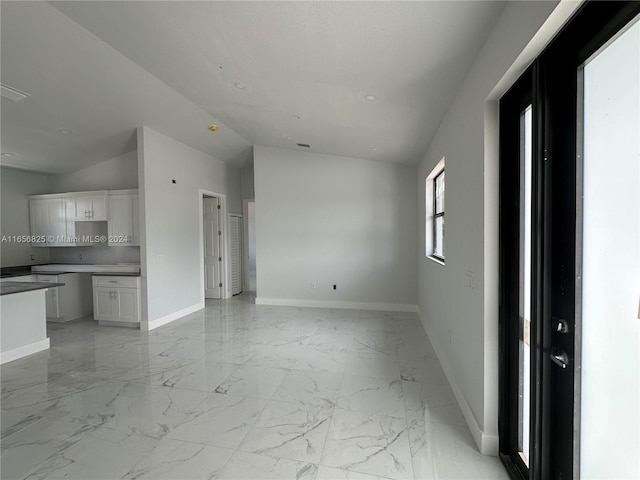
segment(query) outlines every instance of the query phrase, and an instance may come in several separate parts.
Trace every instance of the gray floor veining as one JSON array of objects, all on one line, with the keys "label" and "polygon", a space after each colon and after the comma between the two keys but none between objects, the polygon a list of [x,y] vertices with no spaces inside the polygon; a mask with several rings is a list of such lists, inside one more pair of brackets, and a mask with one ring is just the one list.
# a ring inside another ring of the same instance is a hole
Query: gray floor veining
[{"label": "gray floor veining", "polygon": [[2,479],[135,479],[142,478],[165,479],[504,479],[508,478],[497,458],[480,456],[425,332],[415,314],[256,306],[251,295],[242,295],[226,301],[208,301],[205,309],[151,332],[112,327],[99,327],[91,318],[67,324],[48,324],[52,349],[0,366],[2,443],[1,474]]}]

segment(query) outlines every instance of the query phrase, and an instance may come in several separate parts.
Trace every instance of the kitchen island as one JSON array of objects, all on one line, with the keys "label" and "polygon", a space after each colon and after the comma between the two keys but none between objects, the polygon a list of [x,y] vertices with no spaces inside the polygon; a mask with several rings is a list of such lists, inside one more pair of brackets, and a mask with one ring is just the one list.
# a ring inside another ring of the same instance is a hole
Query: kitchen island
[{"label": "kitchen island", "polygon": [[45,293],[47,289],[65,285],[61,283],[39,282],[19,282],[5,281],[0,284],[0,365],[47,349],[50,345],[46,327],[46,312]]}]

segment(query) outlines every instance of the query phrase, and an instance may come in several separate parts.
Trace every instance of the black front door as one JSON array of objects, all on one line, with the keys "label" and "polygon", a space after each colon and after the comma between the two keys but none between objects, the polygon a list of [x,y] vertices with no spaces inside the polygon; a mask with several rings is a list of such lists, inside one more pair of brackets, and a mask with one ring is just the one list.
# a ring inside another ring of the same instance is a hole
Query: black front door
[{"label": "black front door", "polygon": [[531,67],[501,100],[500,117],[500,456],[514,478],[549,479],[579,479],[580,459],[580,356],[581,340],[580,293],[581,229],[580,210],[582,203],[581,155],[582,125],[581,70],[586,61],[632,20],[640,11],[639,2],[587,2]]}]

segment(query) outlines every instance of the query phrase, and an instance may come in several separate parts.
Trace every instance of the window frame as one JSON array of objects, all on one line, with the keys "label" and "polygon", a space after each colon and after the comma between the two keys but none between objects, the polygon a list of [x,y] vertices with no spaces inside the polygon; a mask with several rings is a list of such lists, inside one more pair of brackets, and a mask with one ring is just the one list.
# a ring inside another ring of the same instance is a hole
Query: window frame
[{"label": "window frame", "polygon": [[[435,236],[436,229],[435,227],[436,213],[435,179],[445,172],[445,156],[443,156],[430,170],[424,179],[424,235],[424,241],[423,245],[425,258],[430,260],[444,267],[445,261],[444,255],[434,254]],[[444,236],[443,238],[443,254],[444,252]],[[446,207],[442,212],[445,213]]]},{"label": "window frame", "polygon": [[[438,179],[445,174],[445,170],[443,166],[432,179],[433,210],[432,217],[432,247],[430,256],[435,259],[444,262],[445,260],[444,248],[445,230],[444,220],[445,218],[445,212],[444,191],[443,194],[443,206],[442,211],[438,211],[437,190]],[[442,229],[442,256],[436,253],[437,224],[436,219],[439,218],[443,218]],[[442,182],[443,190],[445,189],[445,178]]]}]

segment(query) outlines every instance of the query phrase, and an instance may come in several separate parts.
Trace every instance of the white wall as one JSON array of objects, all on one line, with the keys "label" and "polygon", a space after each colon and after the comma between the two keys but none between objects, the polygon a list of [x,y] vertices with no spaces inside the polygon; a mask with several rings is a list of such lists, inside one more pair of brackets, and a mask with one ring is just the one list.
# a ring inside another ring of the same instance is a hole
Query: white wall
[{"label": "white wall", "polygon": [[584,76],[584,160],[582,334],[580,471],[582,479],[640,479],[640,256],[640,22],[634,26],[586,66]]},{"label": "white wall", "polygon": [[[501,93],[494,90],[514,64],[527,65],[519,56],[556,7],[556,2],[508,2],[504,10],[457,94],[418,168],[417,182],[419,206],[418,304],[421,318],[444,367],[476,442],[483,453],[497,454],[498,360],[498,261],[498,206],[497,105],[495,101]],[[424,254],[425,226],[424,186],[426,177],[442,157],[446,157],[446,262],[444,266],[426,258]],[[530,49],[531,60],[538,51]]]},{"label": "white wall", "polygon": [[[256,213],[257,302],[305,305],[344,306],[403,309],[416,304],[416,269],[415,254],[417,250],[415,172],[416,167],[257,146],[254,150]],[[337,290],[332,290],[332,284],[337,284]]]},{"label": "white wall", "polygon": [[49,249],[50,259],[50,263],[94,264],[107,265],[122,263],[140,263],[140,247],[136,246],[101,246],[75,247],[67,247],[53,248]]},{"label": "white wall", "polygon": [[253,199],[255,195],[254,184],[254,173],[253,160],[252,163],[241,170],[242,194],[242,199]]},{"label": "white wall", "polygon": [[[226,213],[242,213],[240,171],[223,162],[146,127],[140,127],[138,133],[139,171],[138,175],[141,201],[141,258],[143,293],[147,303],[143,311],[143,328],[153,328],[203,306],[201,231],[202,219],[200,189],[226,196]],[[227,276],[227,285],[231,279]]]},{"label": "white wall", "polygon": [[[1,236],[28,236],[30,232],[28,195],[35,194],[48,193],[48,176],[6,168],[1,168],[0,173],[0,181],[1,209],[0,230]],[[28,244],[5,241],[0,244],[1,267],[49,263],[49,248],[33,248]],[[30,259],[33,254],[35,259]]]},{"label": "white wall", "polygon": [[79,191],[130,189],[138,189],[138,174],[137,151],[133,150],[121,156],[112,158],[69,174],[49,176],[49,193],[61,193]]}]

